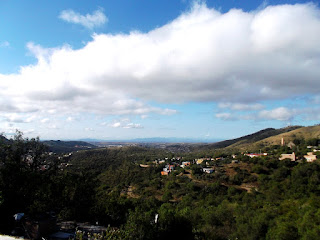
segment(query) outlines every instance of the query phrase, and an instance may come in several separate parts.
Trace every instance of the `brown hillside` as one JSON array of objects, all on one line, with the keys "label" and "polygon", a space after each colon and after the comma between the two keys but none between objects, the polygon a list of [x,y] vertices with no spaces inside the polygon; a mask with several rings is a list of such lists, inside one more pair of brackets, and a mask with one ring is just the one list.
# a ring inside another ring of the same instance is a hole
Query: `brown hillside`
[{"label": "brown hillside", "polygon": [[320,138],[320,125],[316,125],[318,126],[303,127],[290,131],[273,136],[260,140],[254,143],[250,143],[238,142],[228,147],[228,148],[232,148],[247,149],[247,150],[260,148],[263,147],[273,145],[280,145],[281,143],[281,139],[283,138],[286,144],[295,139],[303,139]]}]

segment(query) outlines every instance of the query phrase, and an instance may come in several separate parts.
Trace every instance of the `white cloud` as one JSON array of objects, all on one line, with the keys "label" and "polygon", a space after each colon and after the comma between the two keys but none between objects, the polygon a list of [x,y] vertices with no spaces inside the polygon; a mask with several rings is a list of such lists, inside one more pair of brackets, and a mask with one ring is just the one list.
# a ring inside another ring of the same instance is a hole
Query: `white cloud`
[{"label": "white cloud", "polygon": [[75,121],[75,118],[70,116],[69,117],[68,116],[66,120],[67,122],[71,122]]},{"label": "white cloud", "polygon": [[265,110],[261,111],[258,113],[258,117],[259,119],[268,120],[274,120],[285,121],[292,120],[296,114],[295,110],[289,110],[288,108],[284,107],[280,107],[270,110]]},{"label": "white cloud", "polygon": [[220,119],[223,120],[229,120],[231,121],[236,120],[236,116],[235,118],[231,113],[218,113],[214,115],[216,116],[215,117]]},{"label": "white cloud", "polygon": [[249,111],[260,110],[264,108],[265,107],[261,104],[252,104],[234,103],[219,103],[218,106],[220,108],[227,108],[232,110],[243,111]]},{"label": "white cloud", "polygon": [[26,129],[28,130],[24,130],[23,133],[26,134],[31,134],[35,132],[35,129]]},{"label": "white cloud", "polygon": [[5,121],[15,123],[28,123],[32,122],[35,118],[35,116],[27,116],[22,114],[12,113],[8,113],[10,114],[5,114],[4,117]]},{"label": "white cloud", "polygon": [[47,127],[49,129],[60,129],[60,126],[59,128],[56,124],[52,124]]},{"label": "white cloud", "polygon": [[0,48],[6,48],[10,46],[10,43],[7,41],[2,41],[4,42],[0,42]]},{"label": "white cloud", "polygon": [[39,121],[42,123],[46,123],[50,121],[49,118],[44,118]]},{"label": "white cloud", "polygon": [[121,122],[115,122],[109,125],[109,126],[114,128],[118,128],[121,127]]},{"label": "white cloud", "polygon": [[144,128],[140,125],[142,124],[134,123],[130,122],[130,119],[124,118],[126,119],[117,120],[119,121],[115,121],[112,123],[107,125],[110,127],[115,128],[123,128],[127,129],[132,128],[139,129]]},{"label": "white cloud", "polygon": [[129,123],[126,125],[122,127],[125,128],[144,128],[140,125],[142,124]]},{"label": "white cloud", "polygon": [[[47,49],[35,44],[28,44],[28,48],[38,60],[34,65],[22,66],[17,74],[0,74],[0,102],[9,102],[15,113],[22,109],[31,109],[43,112],[64,114],[84,112],[119,115],[175,114],[177,110],[155,107],[150,103],[171,103],[212,101],[228,103],[231,110],[261,110],[258,102],[277,99],[285,99],[302,95],[312,95],[320,93],[320,49],[319,45],[320,33],[320,10],[315,4],[303,4],[271,6],[252,12],[233,9],[225,14],[201,4],[196,4],[193,9],[165,25],[144,33],[135,31],[128,34],[94,34],[91,41],[82,48],[74,50],[68,45]],[[81,23],[87,17],[74,13],[68,20]],[[84,23],[92,28],[95,23]],[[2,110],[0,106],[0,111],[6,112],[9,106]]]},{"label": "white cloud", "polygon": [[94,131],[94,129],[92,128],[85,128],[85,131]]},{"label": "white cloud", "polygon": [[95,27],[101,26],[101,25],[105,24],[108,20],[103,11],[104,10],[100,8],[91,14],[82,15],[72,10],[64,10],[60,13],[59,18],[65,21],[70,23],[79,24],[87,28],[92,29]]}]

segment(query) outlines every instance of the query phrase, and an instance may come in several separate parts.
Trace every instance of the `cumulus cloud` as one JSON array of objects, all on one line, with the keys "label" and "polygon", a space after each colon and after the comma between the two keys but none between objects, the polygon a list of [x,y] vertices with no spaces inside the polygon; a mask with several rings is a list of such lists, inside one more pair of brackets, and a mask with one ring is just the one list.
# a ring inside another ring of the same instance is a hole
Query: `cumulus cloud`
[{"label": "cumulus cloud", "polygon": [[46,123],[50,121],[49,118],[43,118],[45,119],[41,119],[40,122],[42,123]]},{"label": "cumulus cloud", "polygon": [[[139,129],[144,128],[140,125],[142,124],[134,123],[130,122],[130,119],[122,119],[120,120],[112,122],[114,123],[108,124],[109,127],[116,128],[123,128],[128,129],[132,128]],[[102,125],[105,125],[105,123],[102,123]]]},{"label": "cumulus cloud", "polygon": [[10,43],[7,41],[2,41],[4,42],[0,42],[0,48],[5,48],[10,46]]},{"label": "cumulus cloud", "polygon": [[35,133],[35,129],[26,129],[28,130],[24,130],[24,134],[30,134]]},{"label": "cumulus cloud", "polygon": [[59,18],[65,21],[70,23],[79,24],[89,29],[100,26],[104,24],[108,21],[108,19],[101,8],[90,14],[82,15],[72,10],[64,10],[60,13]]},{"label": "cumulus cloud", "polygon": [[218,106],[220,108],[227,108],[232,110],[241,111],[249,111],[260,110],[264,108],[265,107],[261,104],[252,104],[234,103],[219,103]]},{"label": "cumulus cloud", "polygon": [[227,120],[231,121],[236,120],[236,117],[234,116],[230,113],[218,113],[214,115],[216,116],[215,117],[220,119],[223,120]]},{"label": "cumulus cloud", "polygon": [[75,118],[70,116],[68,117],[67,117],[66,121],[69,122],[73,122],[77,119]]},{"label": "cumulus cloud", "polygon": [[[152,113],[163,114],[176,114],[175,109],[165,109],[153,106],[153,103],[174,103],[211,101],[228,103],[231,110],[260,110],[261,106],[256,102],[278,99],[284,99],[307,94],[314,95],[320,92],[318,81],[320,76],[320,10],[315,4],[304,4],[269,6],[249,13],[238,9],[233,9],[226,13],[222,13],[203,4],[196,4],[190,11],[182,14],[171,22],[145,33],[136,31],[126,34],[94,34],[91,41],[82,48],[75,50],[67,45],[46,49],[35,44],[28,44],[29,51],[38,59],[36,64],[21,67],[17,74],[0,74],[0,102],[8,101],[17,109],[23,109],[22,103],[26,106],[37,106],[37,110],[51,109],[59,113],[80,112],[88,112],[119,115],[135,114],[140,116]],[[84,16],[70,11],[60,15],[66,20],[80,23],[92,28],[96,25],[91,20],[86,23],[83,19],[95,19],[96,13]],[[264,111],[260,115],[265,116]]]},{"label": "cumulus cloud", "polygon": [[288,108],[284,107],[280,107],[270,110],[265,110],[261,111],[258,113],[258,117],[259,119],[270,120],[274,120],[285,121],[292,120],[296,114],[294,110],[289,110]]},{"label": "cumulus cloud", "polygon": [[5,114],[4,117],[7,122],[18,123],[28,123],[32,122],[35,118],[35,116],[28,116],[22,115],[15,113],[8,113],[10,114]]}]

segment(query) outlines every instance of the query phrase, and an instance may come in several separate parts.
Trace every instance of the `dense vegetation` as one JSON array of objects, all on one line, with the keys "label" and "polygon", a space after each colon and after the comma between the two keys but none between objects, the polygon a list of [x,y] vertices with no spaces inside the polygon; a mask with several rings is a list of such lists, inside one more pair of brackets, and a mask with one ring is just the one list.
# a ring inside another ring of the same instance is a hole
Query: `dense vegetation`
[{"label": "dense vegetation", "polygon": [[47,146],[48,146],[48,150],[57,153],[70,152],[74,151],[87,149],[96,148],[96,146],[86,142],[80,141],[65,141],[55,140],[52,140],[48,141],[43,141],[42,143]]},{"label": "dense vegetation", "polygon": [[[184,169],[179,167],[167,176],[161,176],[160,173],[165,164],[150,164],[156,159],[168,158],[167,162],[181,162],[177,155],[163,150],[132,147],[88,150],[76,152],[69,156],[46,154],[46,147],[37,139],[26,139],[18,132],[14,139],[9,141],[3,139],[0,146],[0,233],[9,233],[12,229],[12,215],[18,212],[24,212],[30,215],[34,215],[40,212],[55,211],[61,220],[85,221],[111,227],[107,235],[113,239],[318,239],[320,235],[320,163],[295,162],[278,160],[280,153],[296,151],[297,155],[301,156],[306,153],[308,144],[319,144],[318,139],[296,140],[294,150],[284,146],[271,146],[263,150],[270,152],[268,156],[252,158],[238,154],[239,163],[232,163],[231,153],[222,150],[209,152],[197,152],[181,154],[183,161],[201,157],[223,157],[223,160],[215,161],[207,160],[200,164],[213,166],[216,171],[212,174],[206,174],[201,171],[201,165],[194,164]],[[151,165],[151,167],[141,168],[140,163]],[[43,168],[46,164],[50,168]]]}]

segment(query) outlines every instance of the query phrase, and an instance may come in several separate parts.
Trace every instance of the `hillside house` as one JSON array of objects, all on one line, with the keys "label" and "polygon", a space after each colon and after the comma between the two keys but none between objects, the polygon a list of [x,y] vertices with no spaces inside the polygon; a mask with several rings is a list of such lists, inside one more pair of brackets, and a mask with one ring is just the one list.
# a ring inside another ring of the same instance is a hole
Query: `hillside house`
[{"label": "hillside house", "polygon": [[204,168],[201,170],[205,173],[206,173],[210,174],[214,172],[214,168]]},{"label": "hillside house", "polygon": [[196,164],[198,164],[198,165],[202,163],[204,160],[203,158],[199,159],[196,159]]},{"label": "hillside house", "polygon": [[162,177],[163,176],[167,176],[169,173],[170,172],[162,171],[161,172]]},{"label": "hillside house", "polygon": [[308,162],[312,162],[316,160],[317,158],[317,156],[312,153],[314,152],[308,152],[306,156],[305,154],[304,157],[307,161]]},{"label": "hillside house", "polygon": [[185,166],[189,166],[192,164],[188,161],[184,162],[182,162],[180,166],[182,168],[187,167]]},{"label": "hillside house", "polygon": [[[163,171],[162,170],[161,175],[167,175],[171,172],[174,170],[174,165],[166,165],[164,169],[163,167]],[[162,174],[162,172],[164,172],[169,173],[167,174]]]},{"label": "hillside house", "polygon": [[243,154],[250,157],[250,158],[257,157],[266,156],[269,154],[265,153],[251,153],[247,154]]},{"label": "hillside house", "polygon": [[279,160],[290,159],[291,161],[295,161],[296,159],[295,153],[294,152],[291,154],[281,154],[280,158],[279,159]]}]

